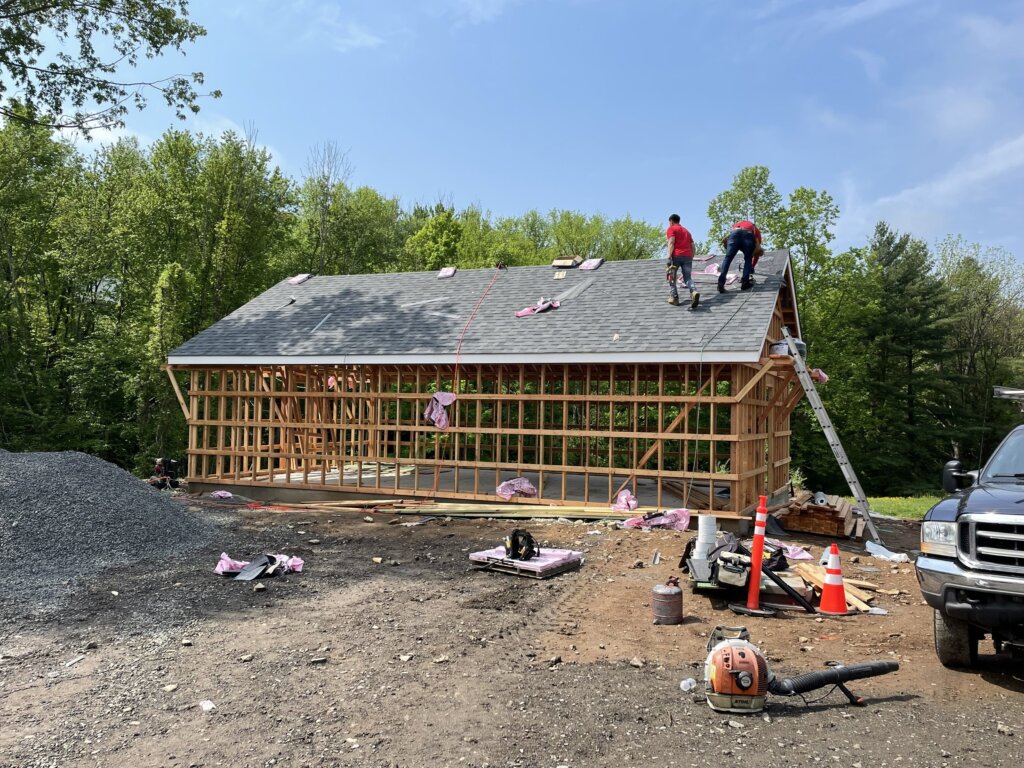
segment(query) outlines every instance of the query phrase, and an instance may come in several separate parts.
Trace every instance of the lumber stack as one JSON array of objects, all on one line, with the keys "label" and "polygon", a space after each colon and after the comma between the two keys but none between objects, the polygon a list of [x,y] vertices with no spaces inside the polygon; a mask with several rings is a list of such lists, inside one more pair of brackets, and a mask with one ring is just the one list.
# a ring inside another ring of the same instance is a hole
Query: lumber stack
[{"label": "lumber stack", "polygon": [[783,525],[788,531],[812,533],[837,538],[861,538],[865,522],[857,514],[852,504],[844,498],[834,495],[827,497],[826,504],[817,504],[810,492],[804,491],[792,498],[788,505],[771,513],[781,520]]},{"label": "lumber stack", "polygon": [[552,519],[566,518],[596,520],[623,520],[657,510],[653,507],[642,507],[626,512],[615,512],[606,507],[593,507],[518,503],[440,502],[428,499],[393,499],[383,500],[362,500],[328,501],[301,503],[281,503],[261,505],[260,508],[268,511],[297,509],[327,511],[375,512],[402,515],[419,515],[468,518],[504,518],[512,520],[541,518]]}]

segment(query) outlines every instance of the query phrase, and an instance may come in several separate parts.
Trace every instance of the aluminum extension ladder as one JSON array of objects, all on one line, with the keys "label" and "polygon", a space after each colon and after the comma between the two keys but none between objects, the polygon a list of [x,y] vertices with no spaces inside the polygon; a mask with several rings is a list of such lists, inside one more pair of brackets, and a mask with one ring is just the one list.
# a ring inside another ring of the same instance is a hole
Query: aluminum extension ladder
[{"label": "aluminum extension ladder", "polygon": [[787,343],[796,373],[811,406],[853,495],[857,502],[857,509],[874,541],[881,544],[881,538],[871,518],[870,508],[866,496],[819,395],[804,361],[787,327],[783,327],[782,332]]}]

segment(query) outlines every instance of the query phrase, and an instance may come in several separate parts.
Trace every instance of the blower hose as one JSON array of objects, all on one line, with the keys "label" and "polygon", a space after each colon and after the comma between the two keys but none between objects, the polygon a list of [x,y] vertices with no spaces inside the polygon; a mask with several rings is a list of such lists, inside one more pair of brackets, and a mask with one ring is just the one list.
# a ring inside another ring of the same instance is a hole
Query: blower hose
[{"label": "blower hose", "polygon": [[772,694],[788,696],[806,693],[831,684],[839,686],[848,681],[884,675],[899,670],[899,663],[891,661],[874,661],[834,667],[821,671],[805,673],[792,678],[771,680],[769,684],[769,690]]}]

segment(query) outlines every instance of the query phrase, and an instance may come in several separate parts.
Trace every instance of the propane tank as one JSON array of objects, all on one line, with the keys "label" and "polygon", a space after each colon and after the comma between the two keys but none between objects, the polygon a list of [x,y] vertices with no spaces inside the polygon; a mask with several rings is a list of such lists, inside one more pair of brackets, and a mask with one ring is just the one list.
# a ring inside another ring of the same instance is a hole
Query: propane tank
[{"label": "propane tank", "polygon": [[679,581],[677,577],[671,575],[664,584],[658,584],[653,587],[651,600],[653,615],[653,623],[657,625],[668,625],[681,624],[683,620],[682,605],[682,590],[679,586]]}]

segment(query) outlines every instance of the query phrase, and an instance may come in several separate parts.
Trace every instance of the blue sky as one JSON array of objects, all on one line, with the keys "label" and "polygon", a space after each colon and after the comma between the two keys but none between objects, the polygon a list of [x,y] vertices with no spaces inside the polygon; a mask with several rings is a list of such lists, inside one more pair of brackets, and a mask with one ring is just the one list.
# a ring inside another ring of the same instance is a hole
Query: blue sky
[{"label": "blue sky", "polygon": [[[350,154],[354,184],[368,184],[408,205],[443,198],[459,207],[474,203],[498,216],[557,207],[638,217],[659,225],[674,210],[699,239],[707,234],[706,204],[746,165],[765,164],[783,195],[800,185],[829,190],[841,208],[835,248],[863,244],[879,218],[934,243],[950,232],[1024,256],[1017,232],[1024,203],[1024,8],[1019,1],[892,0],[628,1],[566,0],[353,0],[191,0],[191,18],[207,27],[209,36],[189,48],[183,64],[173,57],[153,64],[157,72],[201,70],[224,97],[207,103],[188,127],[210,133],[253,126],[287,174],[302,175],[311,147],[331,141]],[[130,115],[126,131],[149,141],[177,121],[156,101],[147,111]]]}]

